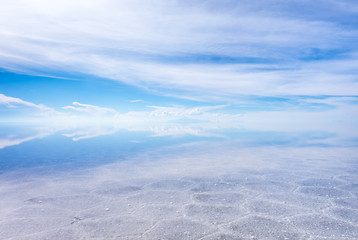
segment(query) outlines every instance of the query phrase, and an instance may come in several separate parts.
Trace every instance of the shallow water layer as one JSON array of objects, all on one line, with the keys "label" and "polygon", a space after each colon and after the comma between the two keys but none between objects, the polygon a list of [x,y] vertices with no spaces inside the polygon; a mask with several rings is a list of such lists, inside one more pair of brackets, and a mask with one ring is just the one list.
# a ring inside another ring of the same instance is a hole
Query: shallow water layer
[{"label": "shallow water layer", "polygon": [[275,239],[358,239],[358,152],[356,147],[329,146],[322,144],[307,144],[307,139],[285,136],[285,144],[280,144],[283,134],[246,134],[244,138],[168,138],[152,141],[147,138],[129,134],[125,139],[125,144],[113,135],[104,145],[104,140],[85,140],[77,142],[67,142],[59,137],[53,136],[4,148],[0,151],[2,171],[0,178],[0,239],[67,239]]}]

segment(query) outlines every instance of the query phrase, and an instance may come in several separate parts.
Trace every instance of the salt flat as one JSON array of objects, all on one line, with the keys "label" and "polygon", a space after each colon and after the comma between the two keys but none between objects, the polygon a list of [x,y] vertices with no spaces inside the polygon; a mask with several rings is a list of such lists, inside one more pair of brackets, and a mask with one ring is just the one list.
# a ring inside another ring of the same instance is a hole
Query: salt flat
[{"label": "salt flat", "polygon": [[314,240],[327,239],[336,240],[358,239],[358,174],[357,148],[295,147],[236,147],[232,145],[208,144],[196,143],[147,152],[125,161],[87,169],[46,173],[42,168],[28,175],[28,170],[18,170],[1,175],[0,200],[0,239],[16,240],[25,239],[77,239],[204,239],[301,239]]}]

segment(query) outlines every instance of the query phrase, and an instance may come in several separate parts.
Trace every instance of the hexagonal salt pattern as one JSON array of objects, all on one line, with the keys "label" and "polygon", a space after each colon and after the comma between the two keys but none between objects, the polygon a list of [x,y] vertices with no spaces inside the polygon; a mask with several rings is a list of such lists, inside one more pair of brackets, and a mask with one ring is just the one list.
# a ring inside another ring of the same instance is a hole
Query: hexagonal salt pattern
[{"label": "hexagonal salt pattern", "polygon": [[308,215],[296,216],[291,219],[293,224],[297,227],[307,232],[311,235],[318,235],[330,237],[334,236],[339,237],[348,237],[353,239],[358,237],[358,227],[345,221],[335,219],[331,217],[318,214],[311,214],[313,215]]},{"label": "hexagonal salt pattern", "polygon": [[[272,158],[275,154],[263,154],[262,159],[267,161],[267,166],[261,162],[259,166],[246,169],[237,152],[226,170],[221,164],[218,157],[217,163],[220,167],[212,165],[210,170],[204,158],[199,158],[196,164],[205,166],[205,172],[198,167],[196,173],[191,170],[191,160],[180,159],[167,164],[168,159],[147,165],[133,167],[130,177],[122,164],[107,166],[89,171],[68,173],[64,176],[59,175],[53,178],[40,176],[27,179],[14,179],[0,183],[0,239],[9,240],[61,239],[72,240],[119,240],[140,239],[247,240],[273,240],[280,239],[321,240],[325,239],[336,240],[358,239],[358,197],[355,193],[358,176],[350,170],[348,161],[334,173],[331,165],[342,165],[334,159],[327,157],[329,167],[312,165],[318,162],[299,158]],[[170,170],[176,165],[175,174]],[[352,165],[357,161],[353,157]],[[268,167],[275,163],[274,167]]]},{"label": "hexagonal salt pattern", "polygon": [[232,223],[226,227],[230,231],[237,235],[243,236],[247,238],[256,239],[300,239],[303,234],[297,231],[292,225],[287,222],[264,217],[256,216],[251,216],[244,218]]}]

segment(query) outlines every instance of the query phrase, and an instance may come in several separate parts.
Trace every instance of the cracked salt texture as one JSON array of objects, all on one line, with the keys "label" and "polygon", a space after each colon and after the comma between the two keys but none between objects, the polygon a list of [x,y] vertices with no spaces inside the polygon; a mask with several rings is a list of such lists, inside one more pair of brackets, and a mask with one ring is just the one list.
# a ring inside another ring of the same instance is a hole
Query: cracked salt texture
[{"label": "cracked salt texture", "polygon": [[226,227],[226,229],[241,236],[256,239],[254,238],[263,239],[285,239],[290,240],[301,239],[301,234],[292,226],[288,223],[275,220],[268,218],[261,217],[257,216],[250,216],[232,223]]},{"label": "cracked salt texture", "polygon": [[[131,236],[117,237],[113,239],[108,239],[111,240],[141,240],[144,238],[140,235],[133,235]],[[106,239],[101,239],[104,240],[108,240]]]},{"label": "cracked salt texture", "polygon": [[309,240],[353,240],[352,238],[340,237],[331,237],[333,238],[329,237],[324,237],[310,236]]},{"label": "cracked salt texture", "polygon": [[225,205],[230,204],[240,204],[244,202],[246,196],[242,194],[238,193],[213,193],[209,194],[207,193],[204,193],[200,194],[194,194],[193,196],[195,201],[210,204],[221,204]]},{"label": "cracked salt texture", "polygon": [[344,184],[344,182],[332,179],[316,178],[311,178],[299,182],[297,183],[303,186],[321,187],[335,187],[340,186]]},{"label": "cracked salt texture", "polygon": [[15,238],[11,238],[11,240],[55,240],[53,239],[60,240],[82,240],[81,233],[75,230],[68,228],[59,228],[61,229],[57,229],[29,235],[16,237]]},{"label": "cracked salt texture", "polygon": [[241,217],[246,213],[243,209],[225,206],[203,205],[192,204],[194,205],[189,205],[185,207],[185,210],[186,216],[192,218],[201,222],[209,222],[215,224],[223,223],[225,222],[229,222]]},{"label": "cracked salt texture", "polygon": [[155,221],[169,219],[174,219],[182,216],[183,212],[179,208],[173,207],[166,205],[147,205],[149,206],[144,206],[134,211],[132,215],[137,217],[139,218],[153,220]]},{"label": "cracked salt texture", "polygon": [[306,195],[295,193],[270,193],[268,194],[264,194],[261,198],[275,201],[283,204],[290,208],[295,209],[299,209],[301,210],[303,208],[313,210],[322,209],[326,208],[330,206],[330,204],[329,200],[313,196]]},{"label": "cracked salt texture", "polygon": [[[349,183],[350,184],[358,184],[358,182],[357,173],[350,175],[345,175],[339,176],[339,180],[340,179],[344,181]],[[342,172],[346,173],[345,171]]]},{"label": "cracked salt texture", "polygon": [[262,171],[261,175],[262,177],[262,179],[270,181],[289,182],[297,182],[302,181],[307,178],[306,177],[303,173],[297,171],[293,171],[290,169],[284,171],[280,170],[274,170]]},{"label": "cracked salt texture", "polygon": [[247,206],[250,212],[274,217],[287,216],[288,216],[302,212],[302,210],[301,209],[293,208],[284,204],[272,202],[273,201],[261,200],[255,200],[248,203]]},{"label": "cracked salt texture", "polygon": [[353,223],[358,225],[358,210],[349,209],[341,208],[333,208],[335,209],[331,209],[330,212],[334,216],[341,219],[341,220],[345,220],[345,221]]},{"label": "cracked salt texture", "polygon": [[9,213],[9,216],[19,218],[25,218],[29,216],[34,217],[32,218],[39,217],[48,216],[57,217],[55,216],[62,217],[66,217],[71,216],[75,213],[74,212],[66,209],[61,208],[51,207],[38,205],[36,206],[28,206],[19,208]]},{"label": "cracked salt texture", "polygon": [[89,208],[95,206],[103,201],[103,199],[97,197],[92,195],[71,195],[73,196],[69,196],[47,197],[37,197],[26,200],[26,204],[32,206],[34,205],[51,206],[62,208],[70,210],[79,210]]},{"label": "cracked salt texture", "polygon": [[[202,155],[170,159],[165,155],[149,164],[134,163],[114,164],[85,171],[69,172],[65,174],[6,179],[5,175],[0,176],[4,181],[0,182],[0,239],[13,240],[57,239],[76,240],[99,239],[103,240],[156,239],[201,239],[205,240],[224,239],[258,239],[262,240],[291,239],[314,240],[327,239],[344,240],[357,238],[358,199],[355,195],[357,180],[349,170],[348,160],[335,172],[333,166],[340,165],[337,156],[346,154],[338,148],[330,153],[335,157],[326,157],[326,148],[321,149],[312,155],[323,155],[315,160],[304,155],[311,155],[310,150],[281,149],[279,153],[270,148],[254,154],[266,161],[251,162],[247,165],[247,157],[241,157],[241,151],[229,150],[234,156],[226,156],[224,150],[220,150],[220,156],[211,155],[208,163]],[[192,168],[193,159],[196,160],[196,168]],[[297,157],[285,157],[296,153]]]},{"label": "cracked salt texture", "polygon": [[251,190],[257,191],[260,192],[286,192],[291,190],[294,189],[295,186],[293,184],[285,182],[274,181],[262,180],[258,180],[254,181],[250,181],[246,183],[243,184],[243,186]]},{"label": "cracked salt texture", "polygon": [[354,239],[358,237],[358,227],[350,224],[344,221],[339,220],[326,216],[316,214],[314,215],[308,215],[296,216],[291,219],[293,224],[299,228],[311,234],[316,234],[322,236],[333,237],[331,236],[340,237],[350,237]]},{"label": "cracked salt texture", "polygon": [[244,238],[233,235],[220,233],[221,234],[215,234],[207,236],[201,239],[202,240],[247,240],[247,238]]},{"label": "cracked salt texture", "polygon": [[350,197],[352,195],[347,192],[335,188],[317,187],[300,187],[300,192],[309,195],[321,197],[336,198]]},{"label": "cracked salt texture", "polygon": [[112,238],[121,236],[141,234],[151,228],[154,224],[150,221],[145,221],[141,219],[127,216],[119,216],[121,217],[107,218],[103,219],[87,220],[80,221],[77,223],[80,230],[84,232],[84,233],[89,239],[94,238]]},{"label": "cracked salt texture", "polygon": [[189,195],[185,192],[165,191],[147,191],[133,196],[130,196],[128,199],[131,201],[138,202],[142,202],[148,204],[168,204],[172,205],[175,204],[179,204],[181,205],[189,202]]},{"label": "cracked salt texture", "polygon": [[358,184],[346,184],[348,185],[343,185],[339,187],[340,189],[345,190],[352,192],[353,192],[357,193],[358,191]]},{"label": "cracked salt texture", "polygon": [[0,235],[2,239],[6,239],[12,237],[16,237],[24,235],[27,235],[39,232],[53,230],[63,227],[69,226],[71,221],[70,217],[66,218],[44,217],[38,218],[30,218],[32,217],[24,218],[18,218],[8,219],[4,221],[0,222]]},{"label": "cracked salt texture", "polygon": [[336,205],[348,208],[358,209],[358,197],[350,197],[352,198],[336,199],[332,201],[336,204]]},{"label": "cracked salt texture", "polygon": [[214,181],[212,182],[207,182],[201,183],[191,189],[192,192],[202,192],[221,191],[238,191],[242,189],[242,186],[238,184],[225,182],[220,182]]},{"label": "cracked salt texture", "polygon": [[79,211],[76,215],[82,219],[94,219],[99,218],[112,217],[120,215],[129,215],[138,208],[142,206],[143,205],[133,203],[129,204],[128,205],[128,201],[124,200],[116,200],[114,201],[107,201],[93,207]]},{"label": "cracked salt texture", "polygon": [[163,221],[154,226],[154,227],[143,236],[149,239],[163,239],[167,240],[188,239],[197,239],[217,230],[214,227],[197,222],[186,219],[182,218],[184,219],[179,219]]}]

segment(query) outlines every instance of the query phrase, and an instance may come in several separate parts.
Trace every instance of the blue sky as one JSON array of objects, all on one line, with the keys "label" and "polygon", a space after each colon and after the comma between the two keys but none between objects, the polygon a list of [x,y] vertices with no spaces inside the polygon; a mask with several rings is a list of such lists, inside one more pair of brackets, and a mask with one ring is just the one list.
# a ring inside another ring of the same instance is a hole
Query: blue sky
[{"label": "blue sky", "polygon": [[206,106],[223,106],[213,111],[223,113],[238,113],[270,111],[325,111],[336,108],[343,102],[355,105],[358,94],[358,46],[358,3],[354,1],[211,1],[141,1],[137,0],[75,1],[10,0],[2,2],[0,18],[0,86],[2,118],[10,112],[22,112],[24,106],[31,109],[31,104],[47,106],[55,111],[63,111],[74,102],[113,109],[121,113],[133,111],[152,111],[153,107],[171,107],[177,109],[190,109]]}]

